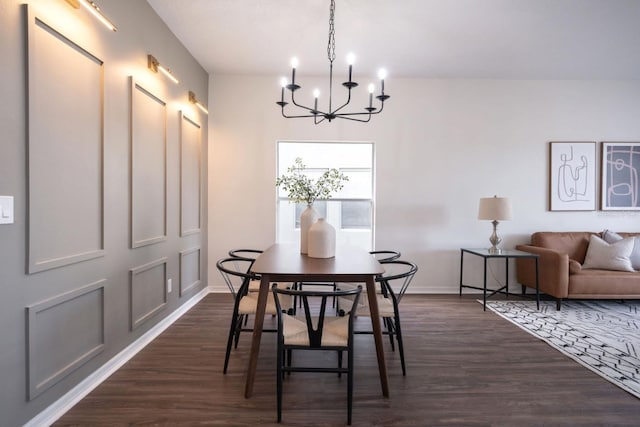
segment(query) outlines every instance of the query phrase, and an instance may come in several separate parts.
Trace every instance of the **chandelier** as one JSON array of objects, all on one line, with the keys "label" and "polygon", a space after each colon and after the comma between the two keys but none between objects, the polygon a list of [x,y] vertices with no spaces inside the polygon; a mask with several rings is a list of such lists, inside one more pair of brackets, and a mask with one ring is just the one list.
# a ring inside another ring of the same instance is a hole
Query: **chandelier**
[{"label": "chandelier", "polygon": [[[390,96],[384,93],[384,80],[387,72],[383,69],[379,70],[378,75],[380,82],[380,94],[374,97],[379,101],[379,108],[373,106],[373,101],[375,86],[371,83],[368,87],[369,96],[368,105],[359,112],[345,112],[344,108],[351,102],[351,90],[359,85],[352,78],[352,68],[355,58],[353,54],[347,55],[348,71],[348,81],[341,84],[347,89],[346,99],[343,104],[333,108],[332,92],[333,88],[333,63],[335,59],[335,29],[334,25],[335,5],[335,0],[330,0],[329,31],[327,51],[329,63],[329,85],[328,110],[322,110],[318,109],[318,99],[321,92],[316,88],[313,93],[315,99],[313,108],[299,103],[295,100],[295,92],[302,88],[296,81],[296,69],[298,65],[297,57],[291,60],[292,75],[290,84],[284,76],[281,81],[281,100],[276,102],[281,108],[283,118],[313,118],[316,125],[326,120],[330,122],[334,119],[338,118],[361,122],[369,122],[372,115],[378,114],[383,111],[384,103]],[[285,107],[290,103],[285,101],[285,89],[291,92],[291,103],[307,113],[288,115],[285,111]]]}]

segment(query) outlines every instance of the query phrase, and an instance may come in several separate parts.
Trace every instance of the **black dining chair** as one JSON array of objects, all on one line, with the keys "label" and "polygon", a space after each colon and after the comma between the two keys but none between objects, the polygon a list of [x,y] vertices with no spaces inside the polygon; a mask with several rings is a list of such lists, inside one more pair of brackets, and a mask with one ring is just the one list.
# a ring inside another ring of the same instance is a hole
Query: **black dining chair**
[{"label": "black dining chair", "polygon": [[[393,261],[400,258],[401,254],[399,251],[389,250],[374,250],[369,252],[378,262],[382,262]],[[336,283],[333,289],[352,289],[356,286],[352,283]],[[364,303],[364,299],[366,299],[366,290],[362,292],[364,292],[363,298],[360,302]],[[377,292],[381,294],[380,286],[378,286]],[[336,309],[339,313],[340,311],[339,303]],[[334,306],[337,304],[334,300]]]},{"label": "black dining chair", "polygon": [[[362,287],[344,291],[295,290],[283,288],[273,285],[272,289],[277,310],[278,327],[277,352],[277,421],[282,422],[282,399],[284,374],[294,372],[330,373],[347,374],[347,390],[348,424],[351,424],[352,417],[354,354],[354,332],[353,325],[355,308],[358,303]],[[323,367],[292,364],[293,351],[314,351],[338,351],[337,367]],[[352,305],[348,310],[349,314],[341,317],[333,316],[326,316],[327,298],[338,298],[349,297]],[[302,302],[304,314],[292,315],[284,312],[282,304],[285,297],[298,297]],[[347,366],[342,368],[343,351],[347,351]]]},{"label": "black dining chair", "polygon": [[375,250],[368,253],[372,254],[379,262],[393,261],[400,258],[402,254],[398,251],[388,250]]},{"label": "black dining chair", "polygon": [[[234,348],[237,348],[241,332],[252,331],[252,328],[247,327],[247,320],[250,315],[255,315],[257,306],[258,296],[258,292],[250,292],[251,286],[260,286],[260,277],[250,272],[254,260],[245,258],[228,257],[217,261],[216,266],[223,278],[234,298],[234,305],[228,337],[223,371],[226,375],[232,345],[235,342]],[[270,293],[267,300],[265,314],[275,316],[277,311],[273,295]],[[286,305],[283,301],[281,305],[287,309],[292,310],[290,301]],[[263,332],[276,332],[276,329],[263,329]]]},{"label": "black dining chair", "polygon": [[254,260],[263,252],[263,250],[250,248],[240,248],[234,249],[228,251],[229,257],[240,258],[244,258]]},{"label": "black dining chair", "polygon": [[[228,251],[229,257],[244,259],[255,261],[259,255],[263,253],[263,250],[251,248],[240,248],[234,249]],[[252,280],[249,285],[248,292],[258,292],[260,283],[259,280]],[[247,323],[245,317],[245,325]]]},{"label": "black dining chair", "polygon": [[[386,272],[376,277],[376,283],[380,288],[380,292],[376,295],[379,313],[383,321],[385,328],[384,334],[389,335],[391,350],[395,351],[394,337],[397,342],[401,361],[403,376],[407,375],[406,370],[399,304],[412,281],[418,269],[417,265],[408,261],[396,259],[392,261],[381,261]],[[364,291],[358,304],[356,315],[370,317],[368,297]],[[339,314],[347,313],[346,307],[350,307],[352,302],[343,296],[338,299]],[[372,334],[372,330],[356,330],[355,334]]]}]

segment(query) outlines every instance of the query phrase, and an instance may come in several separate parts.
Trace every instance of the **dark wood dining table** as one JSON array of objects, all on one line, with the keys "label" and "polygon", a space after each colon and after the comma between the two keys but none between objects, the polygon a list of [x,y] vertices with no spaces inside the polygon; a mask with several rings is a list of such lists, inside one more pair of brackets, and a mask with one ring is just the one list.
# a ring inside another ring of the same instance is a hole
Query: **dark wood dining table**
[{"label": "dark wood dining table", "polygon": [[329,258],[312,258],[300,253],[299,245],[282,243],[273,245],[259,255],[251,268],[252,272],[260,276],[261,280],[252,339],[250,356],[245,387],[245,398],[252,395],[268,294],[271,282],[350,282],[365,283],[367,292],[372,323],[380,378],[383,396],[389,397],[388,380],[383,347],[382,333],[377,302],[375,283],[376,275],[384,273],[384,268],[368,251],[355,247],[337,245],[335,257]]}]

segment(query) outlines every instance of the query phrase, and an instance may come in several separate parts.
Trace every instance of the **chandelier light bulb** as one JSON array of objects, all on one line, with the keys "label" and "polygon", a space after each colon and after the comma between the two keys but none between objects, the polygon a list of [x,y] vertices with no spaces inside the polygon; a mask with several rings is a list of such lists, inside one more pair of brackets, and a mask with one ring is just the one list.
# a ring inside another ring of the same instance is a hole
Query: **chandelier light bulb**
[{"label": "chandelier light bulb", "polygon": [[294,70],[295,69],[298,67],[299,63],[299,61],[297,57],[293,57],[291,60],[291,66]]},{"label": "chandelier light bulb", "polygon": [[347,54],[346,60],[348,65],[353,65],[355,61],[355,55],[351,52]]},{"label": "chandelier light bulb", "polygon": [[380,80],[384,80],[387,76],[387,71],[385,69],[381,68],[378,72],[378,76]]},{"label": "chandelier light bulb", "polygon": [[314,100],[314,107],[312,111],[311,109],[311,114],[317,115],[318,113],[318,98],[320,94],[320,93],[319,89],[315,88],[313,92]]},{"label": "chandelier light bulb", "polygon": [[282,77],[280,80],[280,84],[282,88],[285,88],[288,82],[287,81],[286,77]]},{"label": "chandelier light bulb", "polygon": [[368,91],[370,94],[374,93],[375,89],[375,85],[372,83],[371,82],[368,86]]}]

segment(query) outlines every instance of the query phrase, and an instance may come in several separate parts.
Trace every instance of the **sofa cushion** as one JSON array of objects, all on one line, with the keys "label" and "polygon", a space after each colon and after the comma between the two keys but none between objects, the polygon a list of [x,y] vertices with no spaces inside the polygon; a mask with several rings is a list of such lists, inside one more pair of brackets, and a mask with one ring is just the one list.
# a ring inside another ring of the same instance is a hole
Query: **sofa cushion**
[{"label": "sofa cushion", "polygon": [[634,245],[634,238],[626,238],[610,244],[593,234],[590,238],[589,244],[583,265],[583,269],[599,269],[625,271],[634,271],[629,257],[633,251]]},{"label": "sofa cushion", "polygon": [[[634,270],[640,270],[640,238],[636,237],[631,237],[634,241],[634,247],[630,256],[631,263]],[[623,236],[617,233],[610,230],[604,230],[602,235],[603,239],[608,243],[614,243],[623,239]]]},{"label": "sofa cushion", "polygon": [[569,273],[572,274],[577,274],[581,272],[582,270],[582,266],[578,261],[570,259],[569,262]]},{"label": "sofa cushion", "polygon": [[537,232],[532,234],[531,239],[531,245],[553,249],[559,252],[566,253],[570,259],[574,259],[583,264],[585,258],[590,236],[595,233],[589,232]]}]

